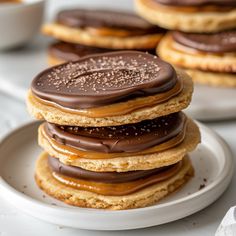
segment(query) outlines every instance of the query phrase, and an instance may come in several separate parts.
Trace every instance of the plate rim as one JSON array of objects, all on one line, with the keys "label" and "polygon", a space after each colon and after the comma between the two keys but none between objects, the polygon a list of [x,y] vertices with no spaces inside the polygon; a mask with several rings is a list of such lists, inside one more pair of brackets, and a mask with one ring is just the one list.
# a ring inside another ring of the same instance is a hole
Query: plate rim
[{"label": "plate rim", "polygon": [[[217,133],[203,124],[197,121],[195,121],[201,130],[211,135],[219,144],[224,153],[224,158],[226,161],[224,168],[227,167],[227,171],[223,169],[217,179],[212,182],[204,188],[196,192],[189,195],[173,201],[159,204],[142,208],[122,210],[120,211],[111,211],[103,209],[77,208],[69,208],[62,206],[58,206],[50,205],[39,200],[33,198],[29,196],[22,193],[9,184],[7,182],[0,174],[0,189],[3,189],[5,191],[0,191],[0,195],[7,200],[3,193],[9,193],[13,195],[19,199],[34,205],[38,208],[39,207],[52,211],[56,212],[75,213],[80,214],[84,213],[89,214],[102,214],[106,213],[108,217],[114,215],[127,215],[132,214],[137,212],[142,213],[152,210],[162,209],[166,207],[170,207],[179,204],[190,201],[198,197],[198,196],[207,195],[209,191],[212,191],[218,187],[222,182],[227,181],[227,183],[230,183],[234,172],[234,166],[230,164],[233,163],[233,155],[231,150],[229,146],[223,138]],[[0,149],[6,141],[19,132],[22,132],[23,130],[41,123],[43,121],[27,121],[12,130],[1,138],[0,139]],[[229,185],[227,184],[225,188]]]}]

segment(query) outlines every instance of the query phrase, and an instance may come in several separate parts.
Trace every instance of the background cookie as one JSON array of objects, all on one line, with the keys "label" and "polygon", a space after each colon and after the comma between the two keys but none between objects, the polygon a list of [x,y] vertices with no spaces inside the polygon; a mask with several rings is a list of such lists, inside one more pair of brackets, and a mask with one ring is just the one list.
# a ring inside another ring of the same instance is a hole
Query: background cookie
[{"label": "background cookie", "polygon": [[162,34],[154,34],[134,36],[121,37],[109,36],[95,36],[91,34],[85,30],[76,28],[72,28],[54,23],[55,24],[45,24],[42,29],[42,32],[46,35],[51,36],[59,40],[65,41],[65,42],[82,44],[90,46],[94,46],[99,47],[115,49],[146,49],[155,48],[162,36]]},{"label": "background cookie", "polygon": [[163,38],[159,44],[157,48],[157,52],[160,57],[165,60],[177,66],[190,69],[197,69],[206,71],[217,72],[230,72],[228,73],[236,72],[236,53],[231,53],[215,54],[211,53],[195,52],[191,53],[191,49],[186,48],[184,52],[181,48],[178,49],[170,33]]},{"label": "background cookie", "polygon": [[219,73],[209,72],[191,69],[185,69],[186,72],[192,77],[194,82],[198,83],[203,84],[214,86],[229,87],[229,88],[236,87],[236,74],[230,73]]},{"label": "background cookie", "polygon": [[164,28],[172,30],[178,30],[186,32],[215,32],[235,28],[236,26],[236,9],[222,11],[219,6],[219,11],[203,11],[199,10],[194,12],[187,12],[177,8],[166,6],[162,4],[157,3],[152,0],[136,0],[135,3],[136,10],[138,14],[150,22],[158,25]]}]

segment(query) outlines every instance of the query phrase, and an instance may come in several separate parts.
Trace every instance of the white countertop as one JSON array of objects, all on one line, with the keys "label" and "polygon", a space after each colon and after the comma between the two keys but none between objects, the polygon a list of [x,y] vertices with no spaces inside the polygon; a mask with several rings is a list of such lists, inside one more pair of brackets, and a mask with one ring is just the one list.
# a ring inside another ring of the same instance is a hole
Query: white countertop
[{"label": "white countertop", "polygon": [[[232,183],[222,197],[213,204],[200,212],[178,221],[160,226],[138,230],[109,232],[99,231],[76,230],[46,223],[21,213],[15,209],[0,197],[0,236],[21,236],[37,235],[42,236],[43,234],[63,236],[67,235],[71,236],[76,235],[83,235],[87,236],[92,235],[98,236],[113,235],[136,235],[180,235],[197,236],[202,235],[206,236],[214,234],[220,222],[227,211],[230,207],[236,204],[236,184],[236,175],[235,173]],[[6,94],[0,93],[0,135],[1,137],[16,126],[26,121],[31,119],[26,111],[25,104],[7,96]],[[236,120],[232,121],[227,121],[208,123],[207,124],[216,131],[227,141],[236,157]],[[18,74],[17,68],[12,69],[9,63],[4,65],[4,70],[9,70],[10,78],[5,78],[6,80],[14,78],[16,84],[20,81],[17,81]],[[114,8],[114,4],[122,8],[130,7],[130,0],[121,0],[112,2]],[[24,69],[29,70],[27,76],[30,76],[39,71],[30,71],[30,65],[25,65]],[[76,1],[70,0],[72,1],[65,1],[60,4],[76,3],[85,4],[85,2],[77,0]],[[20,51],[18,60],[23,60],[28,56]],[[53,0],[54,6],[50,5],[48,11],[52,11],[55,6],[55,0]],[[93,0],[92,3],[100,4],[101,0]],[[40,54],[42,59],[45,55],[44,54]],[[44,65],[40,64],[39,63],[38,68]],[[25,83],[28,83],[29,79],[28,77]],[[2,81],[0,87],[4,86]],[[15,91],[21,93],[25,91]]]}]

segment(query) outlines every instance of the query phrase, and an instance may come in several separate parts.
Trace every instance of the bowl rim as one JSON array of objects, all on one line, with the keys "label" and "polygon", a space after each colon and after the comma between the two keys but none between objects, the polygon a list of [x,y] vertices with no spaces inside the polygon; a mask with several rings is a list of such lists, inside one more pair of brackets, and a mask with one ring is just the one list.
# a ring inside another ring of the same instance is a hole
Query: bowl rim
[{"label": "bowl rim", "polygon": [[45,3],[47,1],[45,0],[21,0],[22,2],[15,4],[17,3],[0,3],[0,10],[14,9],[18,9],[23,8],[34,5],[40,5]]}]

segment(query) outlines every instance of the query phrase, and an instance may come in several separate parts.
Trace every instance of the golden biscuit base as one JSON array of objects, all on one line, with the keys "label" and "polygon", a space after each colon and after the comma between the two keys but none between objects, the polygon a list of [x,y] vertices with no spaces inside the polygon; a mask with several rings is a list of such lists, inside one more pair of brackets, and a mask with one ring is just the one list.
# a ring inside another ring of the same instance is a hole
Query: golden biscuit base
[{"label": "golden biscuit base", "polygon": [[185,69],[186,73],[188,73],[192,78],[194,82],[201,84],[213,86],[217,87],[221,87],[232,88],[236,87],[236,74],[225,73],[221,73],[207,72],[198,70],[190,69]]},{"label": "golden biscuit base", "polygon": [[175,45],[178,45],[172,38],[171,34],[168,34],[162,39],[157,48],[157,52],[160,57],[170,63],[174,65],[178,66],[182,68],[193,69],[197,69],[206,71],[217,72],[226,72],[231,73],[236,72],[236,53],[226,53],[218,54],[199,52],[190,52],[192,50],[180,45],[183,49],[178,50]]},{"label": "golden biscuit base", "polygon": [[186,131],[186,135],[183,141],[178,145],[167,150],[161,151],[157,153],[141,155],[132,156],[128,157],[121,157],[106,159],[96,159],[74,158],[70,158],[70,153],[62,153],[55,150],[49,142],[49,141],[42,136],[41,132],[39,132],[38,139],[39,145],[48,153],[52,156],[57,158],[63,163],[68,165],[80,167],[84,169],[99,172],[112,172],[110,171],[122,172],[138,170],[145,170],[157,168],[165,166],[171,165],[178,162],[189,152],[193,151],[200,142],[200,132],[198,127],[193,121],[189,119],[187,124]]},{"label": "golden biscuit base", "polygon": [[36,182],[41,189],[51,196],[68,204],[81,207],[96,208],[114,210],[119,210],[144,207],[154,204],[164,197],[175,191],[185,184],[193,175],[194,171],[190,161],[188,157],[184,158],[183,165],[179,172],[173,176],[169,179],[150,186],[131,194],[122,196],[107,196],[98,194],[91,192],[76,189],[65,185],[56,180],[52,175],[48,164],[47,157],[47,153],[42,153],[39,158],[36,165],[35,178]]},{"label": "golden biscuit base", "polygon": [[174,10],[173,7],[164,6],[155,2],[154,4],[152,0],[136,0],[135,3],[136,12],[145,19],[152,23],[167,29],[174,30],[178,30],[186,32],[206,33],[222,31],[223,30],[231,29],[236,27],[236,9],[228,11],[211,12],[201,11],[191,12],[181,11],[181,9],[176,10],[177,6]]},{"label": "golden biscuit base", "polygon": [[37,119],[41,120],[45,119],[48,123],[49,122],[61,125],[80,126],[87,127],[96,126],[100,127],[105,126],[112,126],[128,124],[133,123],[137,123],[143,120],[152,119],[170,114],[176,112],[180,111],[184,109],[188,106],[191,101],[193,90],[193,83],[191,79],[184,71],[178,70],[177,72],[179,76],[183,81],[183,89],[180,94],[174,97],[163,103],[158,104],[151,107],[147,107],[139,109],[127,114],[117,116],[113,116],[100,118],[93,118],[64,111],[56,107],[53,107],[45,104],[36,99],[30,90],[28,93],[27,100],[27,104],[28,110],[31,115]]},{"label": "golden biscuit base", "polygon": [[71,43],[76,43],[85,45],[105,48],[116,49],[151,49],[156,47],[163,35],[162,33],[152,34],[133,36],[122,37],[112,36],[108,36],[96,35],[92,34],[87,30],[85,29],[73,28],[59,24],[52,23],[50,24],[45,24],[42,28],[42,32],[46,35],[51,36],[59,40]]},{"label": "golden biscuit base", "polygon": [[48,65],[53,66],[65,63],[66,61],[63,60],[49,54],[47,59],[48,63]]}]

